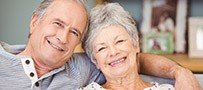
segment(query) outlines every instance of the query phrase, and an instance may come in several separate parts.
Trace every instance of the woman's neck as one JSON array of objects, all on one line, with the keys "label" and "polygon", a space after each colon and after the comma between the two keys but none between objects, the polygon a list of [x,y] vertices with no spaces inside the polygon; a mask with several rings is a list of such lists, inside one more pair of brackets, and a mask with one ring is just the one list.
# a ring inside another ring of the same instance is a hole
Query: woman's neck
[{"label": "woman's neck", "polygon": [[128,75],[124,77],[115,78],[113,79],[107,78],[106,77],[107,81],[103,86],[104,88],[112,90],[143,90],[144,88],[152,86],[151,84],[144,81],[140,78],[138,74],[135,75],[135,73],[131,73],[133,74],[128,74]]}]

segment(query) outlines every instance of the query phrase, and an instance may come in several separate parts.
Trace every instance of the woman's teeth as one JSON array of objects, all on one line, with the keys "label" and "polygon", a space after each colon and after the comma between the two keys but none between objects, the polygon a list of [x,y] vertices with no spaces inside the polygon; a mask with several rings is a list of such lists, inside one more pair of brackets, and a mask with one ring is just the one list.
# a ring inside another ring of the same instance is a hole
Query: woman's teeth
[{"label": "woman's teeth", "polygon": [[114,61],[108,64],[114,67],[115,66],[118,64],[123,62],[124,60],[125,62],[125,58],[122,58],[122,59]]}]

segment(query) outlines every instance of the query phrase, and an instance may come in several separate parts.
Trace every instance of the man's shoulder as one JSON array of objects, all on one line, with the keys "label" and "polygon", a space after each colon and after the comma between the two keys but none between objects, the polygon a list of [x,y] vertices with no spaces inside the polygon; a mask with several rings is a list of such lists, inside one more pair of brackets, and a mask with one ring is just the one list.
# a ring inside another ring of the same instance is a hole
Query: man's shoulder
[{"label": "man's shoulder", "polygon": [[23,45],[11,45],[7,43],[0,41],[0,49],[1,51],[5,51],[10,53],[13,54],[17,54],[21,52],[25,49],[26,45],[21,44]]},{"label": "man's shoulder", "polygon": [[15,55],[8,52],[4,50],[0,50],[0,59],[3,60],[14,60],[18,58],[15,56]]},{"label": "man's shoulder", "polygon": [[82,52],[78,53],[74,53],[71,58],[71,60],[80,61],[90,61],[90,59],[87,55],[86,53]]},{"label": "man's shoulder", "polygon": [[75,68],[73,69],[77,68],[77,71],[80,72],[81,77],[82,76],[86,83],[85,85],[86,85],[91,82],[96,82],[102,84],[105,80],[104,81],[104,77],[103,75],[99,69],[97,69],[96,65],[92,62],[91,61],[91,60],[87,55],[86,53],[75,53],[72,57],[69,63],[69,61],[68,61],[70,68]]},{"label": "man's shoulder", "polygon": [[83,65],[81,66],[86,65],[84,66],[92,64],[91,60],[90,59],[86,54],[87,53],[82,52],[80,53],[74,53],[70,59],[70,61],[69,59],[67,63],[70,65],[70,64],[73,65],[78,65],[76,66],[81,65],[79,66]]}]

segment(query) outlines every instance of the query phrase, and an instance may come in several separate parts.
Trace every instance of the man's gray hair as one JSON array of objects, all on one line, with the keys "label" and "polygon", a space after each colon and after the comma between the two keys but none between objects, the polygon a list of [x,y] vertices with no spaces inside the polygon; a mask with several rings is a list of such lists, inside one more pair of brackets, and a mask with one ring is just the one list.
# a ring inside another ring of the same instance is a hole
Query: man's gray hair
[{"label": "man's gray hair", "polygon": [[[48,8],[53,2],[55,0],[43,0],[37,8],[33,13],[34,14],[35,14],[39,17],[37,18],[42,18],[45,14]],[[88,9],[86,8],[87,0],[76,0],[77,2],[83,6],[84,6],[85,9]]]},{"label": "man's gray hair", "polygon": [[[55,0],[43,0],[37,8],[33,13],[35,15],[37,15],[38,19],[42,19],[43,17],[46,13],[46,12],[49,7],[54,1]],[[89,15],[88,17],[87,6],[87,0],[75,0],[76,2],[83,6],[87,13],[87,20],[85,29],[81,39],[83,39],[86,32],[88,28],[89,23],[88,25],[89,21],[88,23],[89,20],[88,19]]]},{"label": "man's gray hair", "polygon": [[83,41],[82,45],[85,50],[87,54],[95,64],[95,61],[93,55],[93,42],[96,37],[100,32],[102,29],[112,25],[119,25],[125,28],[125,29],[131,37],[133,42],[134,47],[139,46],[138,39],[138,34],[136,24],[134,20],[128,12],[124,10],[122,6],[121,6],[117,3],[104,3],[106,4],[96,6],[96,7],[91,10],[90,15],[90,21],[89,30],[86,35]]}]

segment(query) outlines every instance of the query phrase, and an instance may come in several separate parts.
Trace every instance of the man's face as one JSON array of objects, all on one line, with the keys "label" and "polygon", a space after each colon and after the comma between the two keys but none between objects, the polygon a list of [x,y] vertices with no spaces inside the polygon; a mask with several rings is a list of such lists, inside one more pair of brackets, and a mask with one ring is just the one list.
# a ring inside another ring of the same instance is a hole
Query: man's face
[{"label": "man's face", "polygon": [[33,16],[31,21],[30,28],[30,32],[31,34],[28,46],[30,45],[29,49],[32,57],[35,61],[36,62],[42,64],[51,68],[56,68],[62,66],[69,59],[72,54],[77,44],[79,44],[82,34],[85,28],[87,19],[87,15],[85,9],[79,4],[74,0],[55,0],[48,8],[44,16],[39,20],[37,16]]}]

